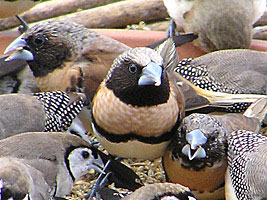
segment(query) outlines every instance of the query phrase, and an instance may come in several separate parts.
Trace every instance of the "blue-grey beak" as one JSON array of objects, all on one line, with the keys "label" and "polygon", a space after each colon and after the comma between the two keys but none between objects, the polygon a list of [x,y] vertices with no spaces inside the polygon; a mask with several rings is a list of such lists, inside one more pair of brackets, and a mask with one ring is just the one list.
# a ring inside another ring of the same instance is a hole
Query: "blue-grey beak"
[{"label": "blue-grey beak", "polygon": [[88,166],[88,170],[91,169],[93,169],[101,173],[105,174],[105,172],[103,170],[105,166],[100,156],[97,157],[99,158],[94,158],[92,164]]},{"label": "blue-grey beak", "polygon": [[[186,139],[189,144],[185,145],[182,150],[182,153],[188,156],[189,160],[193,160],[195,158],[204,158],[206,157],[206,153],[204,148],[200,147],[207,142],[207,138],[204,136],[203,132],[198,129],[196,129],[186,134]],[[192,156],[191,150],[196,150],[194,154]]]},{"label": "blue-grey beak", "polygon": [[162,71],[162,67],[161,67],[157,64],[153,62],[149,62],[147,66],[143,68],[141,75],[140,79],[139,77],[138,85],[141,86],[152,85],[157,86],[161,85],[161,79]]},{"label": "blue-grey beak", "polygon": [[22,34],[22,35],[15,39],[5,50],[4,54],[7,54],[13,51],[16,51],[10,55],[5,61],[17,60],[17,59],[29,61],[27,60],[34,60],[34,58],[33,54],[29,51],[23,48],[27,46],[26,40],[25,42],[24,38],[24,34]]}]

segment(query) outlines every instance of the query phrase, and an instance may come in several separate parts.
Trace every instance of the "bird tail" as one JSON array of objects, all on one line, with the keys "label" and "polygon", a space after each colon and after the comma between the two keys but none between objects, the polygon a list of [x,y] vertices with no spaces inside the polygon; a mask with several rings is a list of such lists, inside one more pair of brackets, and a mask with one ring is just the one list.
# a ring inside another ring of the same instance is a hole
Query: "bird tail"
[{"label": "bird tail", "polygon": [[261,123],[266,124],[267,124],[267,97],[263,98],[261,98],[257,100],[248,107],[244,114],[247,117],[253,117],[258,119]]},{"label": "bird tail", "polygon": [[215,92],[203,89],[200,88],[194,85],[189,81],[184,78],[178,74],[174,72],[173,74],[175,77],[178,86],[180,86],[180,87],[183,92],[185,97],[186,107],[186,111],[190,111],[193,110],[207,107],[222,108],[226,109],[233,106],[234,104],[245,103],[249,103],[247,104],[253,103],[257,100],[263,98],[267,98],[267,96],[265,95],[249,94],[232,94],[219,92]]}]

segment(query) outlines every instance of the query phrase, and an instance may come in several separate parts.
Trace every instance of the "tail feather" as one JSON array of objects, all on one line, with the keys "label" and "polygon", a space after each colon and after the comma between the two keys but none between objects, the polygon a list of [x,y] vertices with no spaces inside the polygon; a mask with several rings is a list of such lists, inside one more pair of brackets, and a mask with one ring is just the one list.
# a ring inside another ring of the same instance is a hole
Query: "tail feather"
[{"label": "tail feather", "polygon": [[186,105],[186,111],[187,111],[208,107],[227,108],[233,106],[233,104],[240,103],[252,103],[259,99],[263,98],[267,98],[267,96],[265,95],[247,94],[232,94],[219,92],[215,92],[203,89],[200,88],[194,85],[189,81],[184,78],[180,75],[174,72],[173,71],[173,76],[178,86],[180,87],[184,94]]},{"label": "tail feather", "polygon": [[248,107],[248,108],[244,113],[245,116],[247,117],[251,117],[256,118],[262,123],[266,124],[267,122],[267,97],[266,97],[257,100]]}]

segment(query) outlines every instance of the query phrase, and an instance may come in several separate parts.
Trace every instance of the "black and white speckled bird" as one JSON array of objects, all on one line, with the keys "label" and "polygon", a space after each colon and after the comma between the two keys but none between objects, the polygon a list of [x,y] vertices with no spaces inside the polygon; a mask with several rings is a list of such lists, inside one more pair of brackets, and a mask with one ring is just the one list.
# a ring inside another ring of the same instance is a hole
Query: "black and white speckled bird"
[{"label": "black and white speckled bird", "polygon": [[[256,94],[267,95],[267,53],[258,51],[248,50],[225,50],[211,53],[205,55],[197,58],[189,58],[181,60],[174,70],[176,72],[192,83],[200,88],[216,92],[222,92],[234,94]],[[242,112],[251,104],[247,103],[237,103],[232,106],[227,108],[226,111],[231,112]]]},{"label": "black and white speckled bird", "polygon": [[[70,193],[74,182],[87,173],[92,169],[103,172],[102,169],[110,157],[105,154],[94,147],[89,143],[74,135],[56,132],[49,132],[44,134],[43,132],[31,132],[17,135],[1,140],[0,141],[0,157],[14,157],[19,159],[23,159],[23,162],[29,165],[42,173],[51,191],[54,191],[53,196],[62,197]],[[117,161],[112,159],[109,167],[106,171],[107,173],[112,172],[112,174],[109,180],[120,181],[119,184],[125,184],[122,186],[131,188],[134,190],[141,186],[141,181],[135,173],[123,164]],[[118,182],[114,182],[116,186]]]},{"label": "black and white speckled bird", "polygon": [[266,7],[266,0],[189,0],[163,0],[170,16],[176,23],[178,25],[184,28],[185,32],[189,32],[198,35],[198,39],[195,40],[195,44],[197,45],[207,52],[225,49],[249,49],[252,37],[252,26],[261,16],[264,12]]},{"label": "black and white speckled bird", "polygon": [[176,135],[168,147],[163,159],[163,163],[167,178],[170,182],[178,183],[189,187],[194,194],[199,199],[220,199],[224,198],[224,183],[227,164],[226,157],[226,137],[233,131],[241,129],[245,129],[250,131],[259,132],[261,127],[261,122],[266,118],[267,112],[267,98],[257,101],[248,108],[244,115],[234,113],[225,115],[208,115],[195,113],[185,117]]},{"label": "black and white speckled bird", "polygon": [[228,162],[228,166],[226,176],[226,200],[236,200],[240,199],[245,200],[263,200],[267,199],[267,137],[261,135],[256,133],[244,130],[238,130],[230,134],[227,139],[228,149],[227,155]]},{"label": "black and white speckled bird", "polygon": [[[73,121],[75,121],[77,116],[82,109],[86,100],[85,95],[80,93],[67,93],[59,91],[54,92],[49,92],[29,94],[12,94],[0,95],[0,139],[6,138],[19,133],[35,131],[51,131],[61,131],[59,132],[67,131],[72,125]],[[80,134],[81,137],[87,140],[87,138],[84,132],[77,131],[77,134]]]}]

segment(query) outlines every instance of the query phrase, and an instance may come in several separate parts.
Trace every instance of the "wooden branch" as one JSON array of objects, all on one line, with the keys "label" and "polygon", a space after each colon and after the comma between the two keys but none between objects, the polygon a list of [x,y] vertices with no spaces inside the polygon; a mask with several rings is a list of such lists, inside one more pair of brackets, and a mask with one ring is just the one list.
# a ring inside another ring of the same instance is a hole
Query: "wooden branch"
[{"label": "wooden branch", "polygon": [[122,1],[95,8],[82,11],[56,18],[61,19],[78,23],[82,24],[89,28],[113,28],[126,26],[126,25],[140,22],[141,21],[148,21],[162,19],[168,17],[167,11],[163,4],[162,0],[151,0],[147,1],[139,0],[125,0],[127,1]]},{"label": "wooden branch", "polygon": [[[151,0],[147,1],[139,0],[126,0],[94,8],[77,12],[62,16],[53,18],[53,19],[57,19],[69,21],[77,23],[82,24],[89,28],[110,28],[123,27],[129,24],[137,23],[141,21],[149,21],[161,19],[168,17],[167,11],[163,4],[162,0]],[[18,22],[15,23],[10,20],[12,18],[9,18],[9,21],[5,20],[0,20],[0,30],[4,30],[18,25]]]},{"label": "wooden branch", "polygon": [[267,25],[267,9],[265,9],[265,11],[263,15],[254,25],[255,26],[260,26]]},{"label": "wooden branch", "polygon": [[[63,0],[65,1],[59,0],[54,0],[52,1],[44,2],[36,5],[36,6],[31,9],[20,15],[25,21],[29,23],[38,21],[58,16],[67,14],[78,11],[81,9],[86,9],[111,3],[118,1],[119,0]],[[20,25],[19,21],[14,17],[10,17],[12,18],[0,19],[0,30],[3,30],[11,28]]]},{"label": "wooden branch", "polygon": [[253,29],[254,34],[253,35],[253,39],[267,40],[267,25],[263,26],[259,26]]}]

